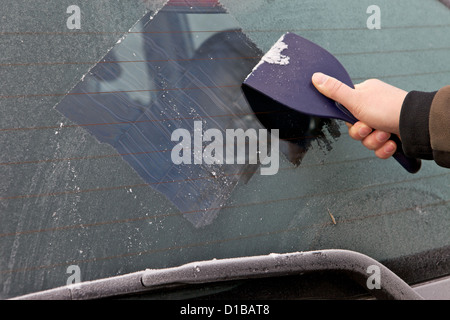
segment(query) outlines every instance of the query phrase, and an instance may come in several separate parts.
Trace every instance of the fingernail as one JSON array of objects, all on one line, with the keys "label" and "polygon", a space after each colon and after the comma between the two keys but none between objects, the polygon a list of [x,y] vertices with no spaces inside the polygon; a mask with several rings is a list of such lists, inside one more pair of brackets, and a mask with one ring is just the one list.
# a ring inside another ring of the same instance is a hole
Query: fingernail
[{"label": "fingernail", "polygon": [[390,153],[394,152],[395,148],[395,146],[391,143],[387,143],[385,147],[384,146],[384,150],[386,154],[390,154]]},{"label": "fingernail", "polygon": [[358,131],[359,135],[363,138],[367,137],[372,131],[372,129],[368,127],[365,126],[361,127]]},{"label": "fingernail", "polygon": [[316,73],[314,73],[312,79],[314,83],[318,85],[323,85],[321,84],[325,83],[328,78],[328,76],[322,73],[318,72]]},{"label": "fingernail", "polygon": [[384,142],[388,140],[390,136],[390,134],[385,132],[378,132],[376,136],[376,139],[380,142]]}]

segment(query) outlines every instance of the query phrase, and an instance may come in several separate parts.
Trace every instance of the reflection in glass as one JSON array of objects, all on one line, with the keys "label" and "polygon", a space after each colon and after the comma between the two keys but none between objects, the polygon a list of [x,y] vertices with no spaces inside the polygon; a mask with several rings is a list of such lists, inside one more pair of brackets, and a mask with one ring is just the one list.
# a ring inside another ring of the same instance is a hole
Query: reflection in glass
[{"label": "reflection in glass", "polygon": [[240,85],[259,60],[262,53],[239,29],[236,21],[215,1],[194,2],[194,6],[180,6],[180,2],[170,1],[156,16],[146,15],[135,26],[73,89],[56,107],[64,115],[90,132],[100,141],[112,145],[145,181],[172,201],[193,225],[200,227],[211,223],[239,181],[246,181],[258,170],[258,165],[242,164],[209,165],[187,164],[175,165],[171,159],[171,151],[177,142],[170,141],[172,132],[179,127],[194,132],[194,121],[202,121],[203,130],[214,128],[223,132],[227,129],[274,128],[280,129],[281,138],[286,140],[280,147],[292,163],[299,164],[311,141],[321,135],[322,121],[284,110],[271,115],[270,106],[261,106],[252,111],[241,92]]}]

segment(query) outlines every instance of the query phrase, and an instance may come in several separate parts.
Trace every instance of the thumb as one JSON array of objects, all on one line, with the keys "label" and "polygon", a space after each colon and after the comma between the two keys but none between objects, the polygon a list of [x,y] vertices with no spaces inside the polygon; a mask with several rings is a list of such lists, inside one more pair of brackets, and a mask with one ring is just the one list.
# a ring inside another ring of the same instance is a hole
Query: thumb
[{"label": "thumb", "polygon": [[312,75],[312,81],[317,90],[324,95],[333,100],[338,102],[347,108],[350,112],[356,116],[355,114],[357,110],[355,110],[357,105],[356,96],[356,91],[350,87],[338,80],[332,77],[319,72]]}]

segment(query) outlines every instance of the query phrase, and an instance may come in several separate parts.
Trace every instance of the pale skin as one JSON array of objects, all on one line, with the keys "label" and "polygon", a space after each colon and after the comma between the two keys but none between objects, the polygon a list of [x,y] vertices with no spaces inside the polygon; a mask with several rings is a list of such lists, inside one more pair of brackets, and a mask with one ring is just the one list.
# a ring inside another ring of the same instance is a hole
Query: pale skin
[{"label": "pale skin", "polygon": [[376,156],[381,159],[386,159],[391,157],[395,153],[397,146],[395,142],[389,139],[392,133],[399,136],[399,125],[401,108],[407,92],[376,79],[370,79],[356,85],[354,89],[344,84],[336,79],[320,73],[315,73],[312,78],[312,82],[319,92],[345,106],[356,118],[360,120],[353,125],[347,123],[350,137],[361,142],[367,148],[374,151]]}]

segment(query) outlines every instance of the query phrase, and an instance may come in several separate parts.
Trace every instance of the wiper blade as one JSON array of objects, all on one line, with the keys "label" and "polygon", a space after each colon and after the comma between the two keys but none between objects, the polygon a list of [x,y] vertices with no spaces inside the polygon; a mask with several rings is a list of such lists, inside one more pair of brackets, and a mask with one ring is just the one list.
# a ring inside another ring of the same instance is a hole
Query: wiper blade
[{"label": "wiper blade", "polygon": [[95,299],[142,293],[157,289],[171,288],[193,284],[200,284],[282,276],[321,271],[337,271],[350,273],[357,282],[367,289],[367,281],[370,275],[367,271],[370,266],[375,266],[379,268],[382,281],[381,288],[367,291],[378,299],[413,300],[424,299],[406,283],[386,267],[377,261],[365,255],[356,252],[345,250],[323,250],[319,251],[303,252],[223,259],[216,259],[190,263],[176,267],[160,269],[151,269],[126,275],[71,285],[18,297],[13,299],[45,299],[72,300]]}]

